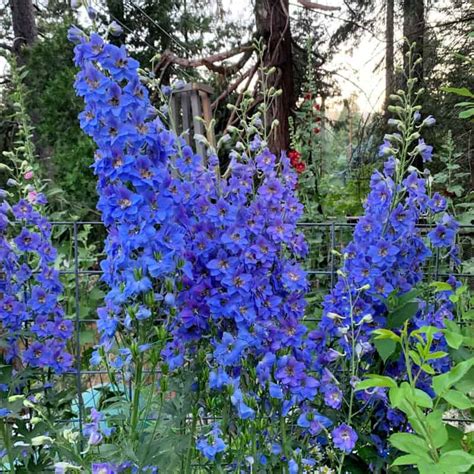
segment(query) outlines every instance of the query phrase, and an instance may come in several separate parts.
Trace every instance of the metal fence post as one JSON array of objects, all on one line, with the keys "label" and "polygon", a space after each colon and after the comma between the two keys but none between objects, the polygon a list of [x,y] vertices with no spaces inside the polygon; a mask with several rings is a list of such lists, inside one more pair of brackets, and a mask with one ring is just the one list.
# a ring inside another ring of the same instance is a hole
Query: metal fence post
[{"label": "metal fence post", "polygon": [[76,383],[78,406],[78,419],[80,435],[80,451],[83,452],[83,421],[84,411],[82,393],[81,370],[82,366],[81,361],[81,350],[80,331],[81,327],[80,314],[80,291],[79,268],[78,234],[77,222],[73,222],[73,241],[74,263],[75,298],[75,326],[76,336],[75,340],[76,346]]}]

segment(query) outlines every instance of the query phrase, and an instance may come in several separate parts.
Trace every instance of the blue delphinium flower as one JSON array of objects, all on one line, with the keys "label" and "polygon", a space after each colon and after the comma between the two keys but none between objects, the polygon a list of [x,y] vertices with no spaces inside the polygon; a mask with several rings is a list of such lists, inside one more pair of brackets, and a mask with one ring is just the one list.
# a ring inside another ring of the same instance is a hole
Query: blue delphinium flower
[{"label": "blue delphinium flower", "polygon": [[[67,341],[71,338],[73,331],[73,322],[67,319],[59,302],[62,294],[62,285],[59,279],[59,273],[54,267],[56,251],[51,242],[51,225],[42,214],[45,199],[20,198],[17,203],[10,207],[5,200],[0,205],[0,323],[4,331],[4,336],[8,342],[5,353],[6,361],[11,363],[15,360],[34,368],[49,369],[58,374],[70,370],[73,364],[73,358],[66,348]],[[31,185],[23,191],[29,195],[33,192]],[[19,349],[26,346],[25,351]]]},{"label": "blue delphinium flower", "polygon": [[333,441],[335,447],[346,453],[350,453],[354,448],[358,439],[357,433],[348,425],[343,423],[332,430],[331,434]]},{"label": "blue delphinium flower", "polygon": [[[217,156],[211,155],[206,166],[201,159],[187,159],[187,165],[179,169],[183,182],[177,182],[177,195],[192,195],[193,199],[183,201],[181,220],[187,224],[185,257],[192,263],[192,277],[184,276],[182,290],[177,296],[177,316],[172,325],[172,339],[163,353],[171,368],[178,369],[177,363],[196,360],[200,346],[205,352],[210,368],[207,388],[213,393],[219,393],[230,402],[238,419],[251,420],[266,411],[265,404],[272,400],[282,411],[300,401],[314,399],[319,385],[304,348],[306,328],[302,322],[305,306],[304,295],[307,288],[306,275],[298,261],[307,251],[303,237],[297,232],[296,225],[303,209],[295,196],[296,178],[286,157],[282,155],[279,160],[266,148],[232,163],[228,179],[222,179],[216,174]],[[181,153],[188,156],[192,152],[185,146]],[[257,186],[254,180],[256,176],[262,177]],[[194,183],[192,190],[187,186],[188,181]]]},{"label": "blue delphinium flower", "polygon": [[118,474],[119,471],[117,465],[113,463],[107,462],[103,462],[99,463],[93,463],[91,467],[92,470],[92,474]]},{"label": "blue delphinium flower", "polygon": [[91,422],[85,424],[83,433],[86,438],[88,438],[88,444],[92,446],[99,445],[102,441],[104,436],[106,437],[110,436],[113,430],[107,427],[104,420],[104,416],[94,408],[91,411]]},{"label": "blue delphinium flower", "polygon": [[[365,211],[355,227],[352,240],[342,252],[343,261],[335,286],[324,299],[322,319],[318,328],[308,334],[308,343],[314,355],[314,364],[323,370],[321,382],[325,405],[334,409],[342,409],[342,398],[338,386],[333,383],[347,364],[357,368],[356,377],[360,377],[364,370],[372,371],[375,349],[371,336],[373,329],[386,328],[389,311],[389,301],[392,296],[403,297],[416,287],[424,278],[424,267],[434,248],[446,251],[446,256],[456,256],[455,238],[458,225],[446,212],[446,200],[436,193],[432,196],[428,195],[429,188],[428,171],[422,173],[397,160],[400,135],[395,138],[388,136],[381,148],[382,154],[393,153],[384,164],[382,172],[376,171],[371,177],[369,194],[365,204]],[[373,407],[380,422],[376,428],[381,436],[386,437],[392,428],[401,426],[404,416],[392,409],[396,416],[388,416],[389,404],[385,388],[368,392],[355,392],[354,403],[363,407]],[[428,304],[418,300],[418,310],[411,320],[411,324],[417,327],[431,325],[443,329],[445,319],[452,319],[452,307],[437,294],[437,302]],[[403,379],[405,375],[404,360],[387,360],[384,369],[387,375]],[[354,436],[346,428],[335,432],[333,440],[338,448],[348,453],[352,448],[344,445],[340,432],[352,443]],[[431,158],[432,148],[421,139],[411,155],[420,154],[427,162]],[[421,371],[417,384],[430,394],[429,377]],[[449,359],[444,357],[434,363],[439,373],[449,369]],[[436,338],[434,350],[446,350],[446,344],[440,331]],[[426,233],[419,223],[434,222],[434,228]],[[352,379],[345,385],[348,391],[352,390],[358,380]]]},{"label": "blue delphinium flower", "polygon": [[[142,85],[138,73],[138,62],[129,56],[124,46],[120,47],[107,43],[98,34],[80,35],[75,31],[70,38],[76,42],[75,61],[79,69],[75,85],[77,94],[85,100],[85,111],[80,114],[81,127],[97,144],[96,158],[93,168],[97,177],[98,207],[108,231],[105,247],[106,258],[102,263],[103,279],[110,289],[106,297],[105,306],[98,310],[101,353],[108,357],[108,351],[117,351],[114,337],[119,330],[134,333],[138,324],[153,327],[155,318],[164,318],[175,310],[175,302],[171,297],[175,290],[175,278],[180,271],[190,271],[183,257],[184,247],[184,228],[177,217],[182,197],[174,191],[177,183],[171,174],[172,163],[178,156],[179,140],[166,129],[153,111],[146,88]],[[95,351],[94,361],[98,363],[99,351]],[[155,334],[147,329],[142,334]],[[120,360],[133,362],[133,357]],[[167,303],[163,307],[160,303],[163,299]]]},{"label": "blue delphinium flower", "polygon": [[221,437],[222,436],[222,432],[218,424],[216,422],[213,427],[209,433],[205,437],[198,439],[196,446],[203,456],[211,461],[215,460],[216,455],[226,450],[226,446],[224,442]]}]

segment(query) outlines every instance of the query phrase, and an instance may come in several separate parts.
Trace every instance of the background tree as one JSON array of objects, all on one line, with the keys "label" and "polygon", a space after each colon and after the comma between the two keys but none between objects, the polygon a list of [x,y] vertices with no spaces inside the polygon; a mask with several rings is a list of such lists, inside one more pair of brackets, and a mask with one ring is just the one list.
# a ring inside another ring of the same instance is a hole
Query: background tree
[{"label": "background tree", "polygon": [[23,46],[31,46],[36,41],[38,34],[32,0],[10,0],[12,24],[14,37],[12,47],[19,63],[23,63]]}]

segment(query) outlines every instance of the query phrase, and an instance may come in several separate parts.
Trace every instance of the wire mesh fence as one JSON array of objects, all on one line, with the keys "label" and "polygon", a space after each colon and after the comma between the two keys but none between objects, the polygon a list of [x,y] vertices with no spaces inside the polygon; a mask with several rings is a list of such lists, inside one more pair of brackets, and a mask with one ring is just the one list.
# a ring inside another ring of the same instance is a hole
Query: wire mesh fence
[{"label": "wire mesh fence", "polygon": [[[53,222],[54,237],[60,250],[59,270],[64,286],[64,296],[63,303],[66,313],[74,322],[74,333],[71,350],[75,357],[75,368],[62,375],[64,386],[74,392],[72,406],[69,417],[55,420],[57,423],[76,426],[82,434],[86,415],[90,408],[100,408],[100,399],[109,382],[107,370],[92,370],[89,360],[93,347],[98,341],[96,310],[108,290],[101,281],[102,272],[100,262],[104,256],[102,250],[95,242],[102,240],[105,235],[105,230],[101,222],[93,221],[62,222]],[[321,317],[321,303],[324,296],[337,281],[337,271],[341,263],[338,255],[350,241],[358,219],[354,218],[347,222],[311,222],[298,224],[306,237],[310,251],[304,263],[310,285],[308,296],[308,311],[304,320],[315,325]],[[471,287],[474,283],[474,274],[462,267],[455,267],[453,263],[442,258],[439,252],[435,252],[427,262],[424,271],[426,280],[446,279],[451,274]],[[471,242],[474,235],[474,225],[462,225],[459,230],[461,259],[467,261],[472,258],[472,247]],[[457,414],[448,416],[444,420],[459,423],[474,423],[472,419]],[[420,225],[421,233],[429,232],[430,225]],[[131,383],[127,389],[132,390]]]}]

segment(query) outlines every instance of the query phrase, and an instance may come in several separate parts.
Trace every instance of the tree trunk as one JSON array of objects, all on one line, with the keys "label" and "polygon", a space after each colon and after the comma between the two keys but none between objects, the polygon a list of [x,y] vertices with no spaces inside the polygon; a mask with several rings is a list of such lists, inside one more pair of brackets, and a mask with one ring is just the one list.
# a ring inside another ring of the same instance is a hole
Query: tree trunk
[{"label": "tree trunk", "polygon": [[13,50],[20,65],[23,63],[22,50],[24,46],[30,46],[36,41],[38,34],[33,7],[32,0],[10,0],[10,5],[12,16],[12,22],[14,35]]},{"label": "tree trunk", "polygon": [[[409,59],[406,54],[411,44],[414,44],[412,62],[419,61],[414,67],[413,77],[417,79],[417,83],[415,87],[419,88],[423,87],[424,78],[423,55],[424,35],[425,29],[424,6],[424,0],[403,0],[403,32],[404,36],[408,41],[408,45],[405,41],[403,50],[404,56],[404,71],[406,76],[408,76],[410,66]],[[419,170],[423,170],[424,167],[422,157],[417,155],[412,164]]]},{"label": "tree trunk", "polygon": [[269,138],[269,146],[272,151],[277,154],[289,148],[290,142],[290,137],[288,119],[295,102],[295,96],[293,72],[293,61],[291,45],[291,36],[288,0],[256,0],[255,7],[257,34],[263,38],[266,49],[263,58],[264,67],[276,66],[276,71],[269,79],[268,87],[275,87],[275,89],[282,89],[282,94],[275,98],[268,115],[272,120],[277,119],[279,123],[278,127],[274,130]]},{"label": "tree trunk", "polygon": [[393,94],[394,88],[394,0],[387,0],[386,5],[386,43],[385,66],[385,111],[387,114],[387,107],[390,102],[390,95]]},{"label": "tree trunk", "polygon": [[413,61],[421,57],[421,61],[415,67],[414,75],[418,80],[418,87],[422,87],[423,79],[423,50],[425,26],[424,9],[424,0],[403,0],[403,33],[409,44],[405,43],[403,48],[404,56],[404,69],[406,74],[408,74],[408,60],[405,53],[408,51],[410,44],[415,43]]}]

